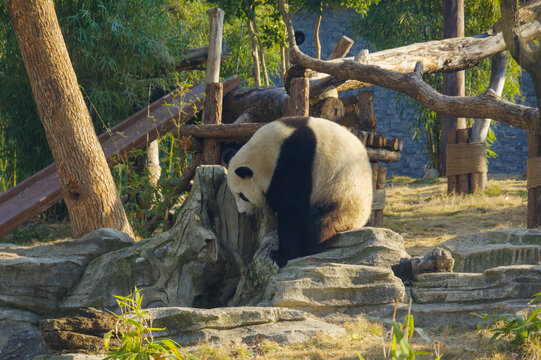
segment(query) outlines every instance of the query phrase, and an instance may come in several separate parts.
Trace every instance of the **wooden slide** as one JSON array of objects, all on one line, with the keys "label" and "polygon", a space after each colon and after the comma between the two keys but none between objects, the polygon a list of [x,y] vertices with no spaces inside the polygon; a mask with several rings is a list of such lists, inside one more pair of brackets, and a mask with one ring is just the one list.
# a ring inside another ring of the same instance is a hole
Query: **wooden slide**
[{"label": "wooden slide", "polygon": [[[204,84],[196,84],[183,96],[179,96],[174,92],[166,95],[128,118],[107,132],[102,134],[98,137],[110,167],[118,163],[121,156],[132,150],[146,147],[147,143],[176,128],[177,124],[182,124],[194,116],[202,107],[205,96],[204,91]],[[62,199],[59,181],[54,163],[0,195],[0,237],[6,235]],[[223,92],[224,96],[229,92],[240,86],[240,80],[236,77],[230,77],[223,82]]]}]

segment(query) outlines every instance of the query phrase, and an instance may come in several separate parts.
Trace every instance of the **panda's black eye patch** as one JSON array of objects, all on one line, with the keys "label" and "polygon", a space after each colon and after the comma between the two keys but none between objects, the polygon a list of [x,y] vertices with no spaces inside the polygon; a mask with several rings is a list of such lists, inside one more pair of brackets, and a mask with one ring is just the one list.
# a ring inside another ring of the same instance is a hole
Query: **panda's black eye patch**
[{"label": "panda's black eye patch", "polygon": [[244,201],[246,202],[250,202],[243,193],[239,193],[239,197]]},{"label": "panda's black eye patch", "polygon": [[245,166],[242,166],[234,170],[237,175],[238,176],[243,179],[252,177],[254,173],[253,172],[251,169]]}]

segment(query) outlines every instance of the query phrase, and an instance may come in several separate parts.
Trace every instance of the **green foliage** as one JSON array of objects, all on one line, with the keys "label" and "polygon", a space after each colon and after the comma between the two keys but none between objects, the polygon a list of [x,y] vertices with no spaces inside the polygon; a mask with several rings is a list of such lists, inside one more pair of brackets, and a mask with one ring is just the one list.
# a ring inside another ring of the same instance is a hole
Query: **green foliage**
[{"label": "green foliage", "polygon": [[[519,347],[534,341],[538,341],[541,336],[541,307],[537,306],[533,309],[525,309],[523,314],[519,315],[507,314],[498,314],[484,315],[474,314],[482,319],[483,321],[488,322],[487,327],[494,334],[489,341],[501,341],[508,342],[515,348]],[[532,304],[541,301],[541,292],[535,294],[529,303]]]},{"label": "green foliage", "polygon": [[[427,41],[441,39],[443,35],[443,28],[442,1],[404,0],[382,0],[379,3],[371,6],[365,16],[358,16],[353,18],[351,24],[353,33],[366,39],[377,51]],[[397,109],[402,108],[404,99],[415,110],[417,117],[409,123],[414,139],[423,140],[429,155],[429,162],[432,167],[439,169],[441,122],[440,116],[417,103],[409,98],[402,95],[397,95]],[[464,4],[465,18],[465,36],[471,36],[488,31],[500,16],[499,9],[499,0],[466,0]],[[466,96],[472,96],[481,94],[486,90],[490,77],[490,59],[485,59],[477,66],[466,71]],[[518,97],[520,92],[518,80],[520,73],[520,68],[512,58],[508,55],[508,65],[503,97],[511,101]],[[425,74],[424,80],[441,93],[442,79],[442,74]],[[490,130],[487,142],[491,144],[495,140],[494,133]],[[495,156],[494,152],[488,150],[487,156]]]},{"label": "green foliage", "polygon": [[[149,84],[167,88],[172,82],[171,74],[174,70],[174,64],[179,60],[189,34],[183,34],[163,7],[169,4],[169,0],[56,0],[57,15],[74,68],[98,133],[134,112],[146,104]],[[30,87],[4,2],[0,2],[0,81],[0,140],[0,176],[10,186],[50,164],[52,160],[41,123],[37,114]]]},{"label": "green foliage", "polygon": [[[121,156],[118,162],[114,167],[112,173],[123,202],[126,214],[135,233],[142,238],[148,237],[165,225],[170,210],[178,205],[180,195],[179,190],[180,179],[191,158],[192,154],[182,149],[178,134],[173,131],[161,135],[158,139],[161,174],[157,186],[150,181],[150,174],[144,167],[146,160],[146,150],[135,150]],[[177,78],[176,89],[172,94],[172,99],[164,105],[170,108],[183,107],[187,104],[183,101],[185,94],[190,91],[191,85]],[[172,119],[176,124],[178,130],[182,124],[180,118]],[[174,113],[181,113],[177,108]]]},{"label": "green foliage", "polygon": [[[154,339],[151,331],[160,331],[165,329],[156,328],[152,328],[151,322],[147,313],[141,306],[143,297],[140,293],[140,289],[136,287],[132,293],[125,297],[119,296],[115,296],[117,302],[121,311],[120,315],[110,312],[118,318],[118,324],[122,325],[120,329],[129,329],[128,331],[116,329],[112,329],[104,335],[104,342],[106,349],[111,352],[104,360],[115,359],[122,360],[179,359],[183,359],[179,349],[181,345],[170,339]],[[111,338],[120,332],[121,345],[118,347],[111,346]]]},{"label": "green foliage", "polygon": [[338,9],[348,8],[352,9],[359,14],[366,14],[369,8],[372,4],[376,4],[381,0],[290,0],[289,3],[293,10],[302,9],[314,14],[322,15],[325,8]]},{"label": "green foliage", "polygon": [[[414,326],[414,318],[411,314],[411,309],[412,303],[410,299],[408,314],[404,318],[404,323],[397,322],[395,318],[398,305],[398,299],[395,303],[395,307],[392,320],[390,321],[391,327],[391,337],[389,351],[386,352],[384,343],[383,354],[385,359],[394,360],[401,360],[405,359],[410,360],[414,360],[416,355],[432,355],[430,352],[414,350],[410,341],[415,333],[419,334],[426,342],[432,342],[423,330]],[[434,343],[435,356],[434,360],[439,360],[443,357],[440,353],[440,344],[436,340]],[[364,360],[364,358],[359,352],[358,355],[359,360]]]}]

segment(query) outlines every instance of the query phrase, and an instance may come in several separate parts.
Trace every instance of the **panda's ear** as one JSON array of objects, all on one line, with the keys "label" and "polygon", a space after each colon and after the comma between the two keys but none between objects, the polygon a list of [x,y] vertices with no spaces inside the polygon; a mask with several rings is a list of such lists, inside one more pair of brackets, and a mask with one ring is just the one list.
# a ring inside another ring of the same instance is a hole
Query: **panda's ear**
[{"label": "panda's ear", "polygon": [[222,155],[222,159],[223,163],[227,166],[229,166],[229,163],[233,156],[237,153],[238,149],[234,148],[228,148],[228,149],[224,151]]},{"label": "panda's ear", "polygon": [[241,178],[250,178],[252,177],[254,173],[253,172],[249,167],[243,166],[235,169],[235,173]]}]

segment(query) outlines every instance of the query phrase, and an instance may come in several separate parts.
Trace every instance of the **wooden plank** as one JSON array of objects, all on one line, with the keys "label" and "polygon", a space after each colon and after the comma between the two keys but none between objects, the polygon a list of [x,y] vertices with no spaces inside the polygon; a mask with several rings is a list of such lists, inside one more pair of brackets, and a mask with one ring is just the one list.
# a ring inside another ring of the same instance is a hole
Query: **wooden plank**
[{"label": "wooden plank", "polygon": [[[199,84],[194,86],[182,97],[175,93],[168,94],[150,105],[129,117],[106,133],[102,134],[98,137],[101,143],[110,167],[120,162],[121,156],[132,150],[143,148],[148,143],[171,130],[177,128],[177,122],[183,123],[194,116],[197,111],[201,109],[204,98],[204,84]],[[0,195],[0,237],[9,233],[61,200],[60,188],[55,165],[52,164]],[[240,86],[240,81],[236,76],[224,80],[224,93],[227,93]]]}]

